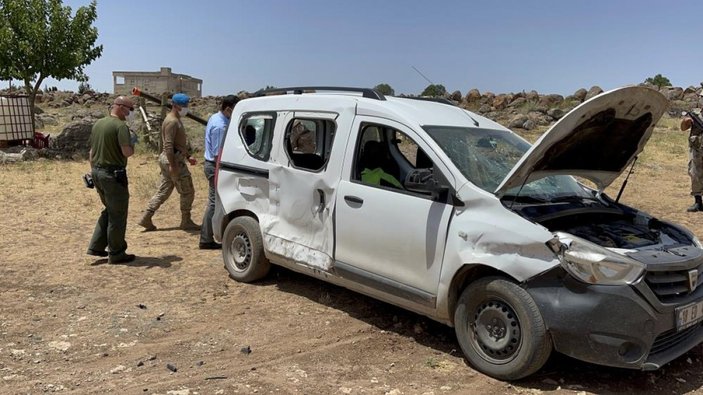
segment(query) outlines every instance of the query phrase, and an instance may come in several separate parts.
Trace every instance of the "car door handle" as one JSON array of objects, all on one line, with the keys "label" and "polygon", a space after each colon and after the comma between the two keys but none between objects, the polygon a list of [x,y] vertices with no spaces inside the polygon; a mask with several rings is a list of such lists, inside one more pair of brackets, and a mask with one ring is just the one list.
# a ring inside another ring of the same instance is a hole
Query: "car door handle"
[{"label": "car door handle", "polygon": [[360,197],[345,195],[347,196],[344,196],[345,201],[346,201],[349,203],[354,203],[359,205],[363,204],[363,199],[359,198]]}]

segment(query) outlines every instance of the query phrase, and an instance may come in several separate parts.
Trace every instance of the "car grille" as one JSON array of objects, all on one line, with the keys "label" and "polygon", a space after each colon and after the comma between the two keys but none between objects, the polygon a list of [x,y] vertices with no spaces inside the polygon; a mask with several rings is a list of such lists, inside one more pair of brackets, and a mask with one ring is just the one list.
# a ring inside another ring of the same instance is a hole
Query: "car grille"
[{"label": "car grille", "polygon": [[703,269],[703,265],[697,268],[695,285],[694,283],[692,288],[689,279],[689,270],[667,271],[647,271],[645,278],[646,282],[662,303],[671,303],[675,302],[680,298],[688,295],[697,289],[700,284],[698,277]]},{"label": "car grille", "polygon": [[679,331],[675,329],[667,331],[661,334],[656,338],[650,351],[650,356],[656,355],[658,353],[663,352],[671,348],[672,348],[694,335],[701,329],[703,323],[699,323],[689,328]]}]

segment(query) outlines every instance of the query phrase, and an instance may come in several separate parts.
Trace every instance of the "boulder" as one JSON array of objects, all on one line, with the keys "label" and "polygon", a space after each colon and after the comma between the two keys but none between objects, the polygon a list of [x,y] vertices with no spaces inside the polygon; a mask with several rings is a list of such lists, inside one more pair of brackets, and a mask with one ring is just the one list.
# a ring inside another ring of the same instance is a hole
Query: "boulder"
[{"label": "boulder", "polygon": [[573,96],[573,98],[581,102],[583,102],[588,94],[588,92],[586,89],[582,88],[581,88],[577,90],[576,90],[572,96]]},{"label": "boulder", "polygon": [[528,116],[524,114],[519,114],[515,116],[508,122],[508,128],[522,128],[525,123],[529,120]]},{"label": "boulder", "polygon": [[455,90],[450,96],[450,99],[456,102],[460,102],[462,99],[462,95],[460,91],[459,90]]},{"label": "boulder", "polygon": [[502,110],[506,108],[510,102],[511,98],[510,96],[505,94],[502,94],[497,96],[493,99],[492,106],[498,110]]},{"label": "boulder", "polygon": [[90,150],[89,139],[94,121],[84,120],[68,123],[64,128],[56,137],[51,140],[51,148],[52,148],[66,152],[72,152],[86,153]]},{"label": "boulder", "polygon": [[539,93],[535,90],[531,90],[531,91],[526,93],[525,96],[525,98],[529,101],[538,101],[540,96],[539,97]]},{"label": "boulder", "polygon": [[594,86],[589,89],[585,98],[583,99],[586,100],[587,100],[604,92],[603,91],[599,86]]},{"label": "boulder", "polygon": [[465,100],[469,103],[479,102],[481,98],[480,90],[473,88],[467,94],[465,98]]},{"label": "boulder", "polygon": [[564,114],[565,114],[563,110],[559,108],[552,108],[547,111],[547,115],[552,118],[556,120],[557,120],[564,116]]}]

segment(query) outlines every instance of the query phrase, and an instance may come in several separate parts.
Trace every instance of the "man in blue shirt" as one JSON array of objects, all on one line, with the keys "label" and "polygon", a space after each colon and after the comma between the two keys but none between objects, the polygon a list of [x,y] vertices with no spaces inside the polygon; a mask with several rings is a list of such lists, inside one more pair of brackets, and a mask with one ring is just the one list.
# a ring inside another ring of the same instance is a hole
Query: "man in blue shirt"
[{"label": "man in blue shirt", "polygon": [[215,187],[214,183],[215,169],[217,158],[224,135],[229,123],[234,107],[239,100],[237,96],[232,95],[228,95],[223,100],[220,107],[220,111],[209,118],[205,131],[205,137],[204,172],[209,184],[208,202],[206,206],[202,223],[199,245],[199,249],[217,249],[222,248],[220,244],[215,242],[213,237],[212,222],[212,218],[214,213],[215,199]]}]

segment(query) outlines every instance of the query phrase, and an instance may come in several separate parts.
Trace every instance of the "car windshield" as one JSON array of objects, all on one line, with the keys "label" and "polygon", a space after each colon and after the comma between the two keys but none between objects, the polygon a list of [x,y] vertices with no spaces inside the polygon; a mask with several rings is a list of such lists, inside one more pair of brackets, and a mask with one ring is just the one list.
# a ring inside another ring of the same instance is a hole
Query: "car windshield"
[{"label": "car windshield", "polygon": [[[511,132],[498,130],[442,126],[424,126],[427,133],[439,144],[442,149],[468,180],[479,187],[489,192],[493,193],[510,171],[529,148],[530,144]],[[569,196],[575,196],[585,198],[593,197],[590,193],[571,176],[558,175],[546,177],[525,184],[522,188],[516,187],[506,191],[505,196],[515,196],[519,194],[520,198],[541,202],[551,201]]]}]

